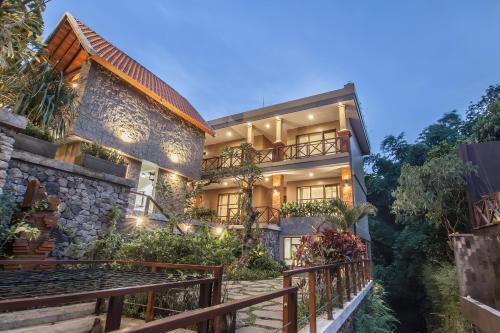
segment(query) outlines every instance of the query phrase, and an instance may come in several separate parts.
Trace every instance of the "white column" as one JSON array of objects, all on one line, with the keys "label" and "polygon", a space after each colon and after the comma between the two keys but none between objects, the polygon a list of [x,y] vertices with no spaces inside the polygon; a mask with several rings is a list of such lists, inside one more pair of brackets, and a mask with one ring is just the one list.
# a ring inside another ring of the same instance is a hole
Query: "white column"
[{"label": "white column", "polygon": [[278,117],[276,117],[276,127],[275,125],[276,131],[276,138],[275,143],[282,142],[282,118]]},{"label": "white column", "polygon": [[254,140],[253,127],[252,123],[247,123],[247,143],[248,143],[252,145],[254,144]]},{"label": "white column", "polygon": [[346,117],[346,111],[345,113],[346,108],[345,104],[339,104],[338,111],[339,109],[339,121],[340,127],[339,129],[340,131],[347,130]]}]

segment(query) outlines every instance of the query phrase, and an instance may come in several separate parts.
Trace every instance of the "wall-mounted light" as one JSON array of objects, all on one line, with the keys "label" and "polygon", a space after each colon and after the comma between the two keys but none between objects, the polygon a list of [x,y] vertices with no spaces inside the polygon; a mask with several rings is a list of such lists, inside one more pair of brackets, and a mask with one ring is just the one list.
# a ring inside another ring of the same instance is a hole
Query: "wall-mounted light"
[{"label": "wall-mounted light", "polygon": [[214,228],[214,234],[218,236],[221,235],[224,230],[224,228],[220,226],[218,226]]},{"label": "wall-mounted light", "polygon": [[265,123],[265,127],[269,129],[271,126],[268,122],[266,125]]},{"label": "wall-mounted light", "polygon": [[178,163],[179,161],[179,155],[175,153],[172,153],[170,156],[170,160],[174,163]]},{"label": "wall-mounted light", "polygon": [[313,120],[314,119],[314,115],[313,114],[309,114],[308,117],[309,120]]},{"label": "wall-mounted light", "polygon": [[133,140],[131,136],[126,132],[122,132],[120,135],[120,139],[124,142],[127,143],[131,143]]},{"label": "wall-mounted light", "polygon": [[226,186],[228,185],[228,182],[223,182],[223,185]]},{"label": "wall-mounted light", "polygon": [[264,180],[267,182],[270,180],[269,177],[265,177]]},{"label": "wall-mounted light", "polygon": [[229,137],[233,136],[232,135],[232,132],[229,131],[225,134]]},{"label": "wall-mounted light", "polygon": [[309,177],[313,177],[314,175],[314,173],[310,172],[309,175]]}]

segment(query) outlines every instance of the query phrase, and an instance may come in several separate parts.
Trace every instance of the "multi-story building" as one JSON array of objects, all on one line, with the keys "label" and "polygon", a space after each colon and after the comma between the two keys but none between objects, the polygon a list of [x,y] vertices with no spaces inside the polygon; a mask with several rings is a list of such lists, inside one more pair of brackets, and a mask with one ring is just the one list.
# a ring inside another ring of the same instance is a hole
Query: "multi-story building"
[{"label": "multi-story building", "polygon": [[[222,154],[225,147],[234,147],[246,142],[251,144],[258,152],[258,164],[263,172],[264,178],[254,189],[253,205],[259,212],[259,224],[264,233],[269,233],[265,241],[273,250],[274,256],[290,261],[302,235],[310,234],[315,220],[282,218],[279,209],[284,202],[302,202],[335,198],[339,198],[351,204],[366,202],[366,192],[363,169],[363,156],[369,154],[370,148],[367,134],[355,90],[354,84],[348,83],[341,89],[220,118],[208,122],[216,131],[215,136],[206,136],[202,171],[207,173],[215,169],[238,165],[241,161],[238,155],[225,158]],[[242,227],[238,217],[240,194],[236,184],[229,178],[206,187],[200,205],[216,210],[218,220],[234,228]],[[367,219],[357,222],[356,233],[368,242],[370,238]]]}]

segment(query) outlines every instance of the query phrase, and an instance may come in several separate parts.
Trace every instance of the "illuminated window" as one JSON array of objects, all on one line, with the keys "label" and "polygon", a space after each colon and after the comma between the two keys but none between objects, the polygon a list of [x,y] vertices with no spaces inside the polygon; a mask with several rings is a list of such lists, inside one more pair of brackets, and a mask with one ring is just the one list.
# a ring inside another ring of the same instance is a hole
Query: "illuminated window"
[{"label": "illuminated window", "polygon": [[336,198],[339,198],[339,184],[333,185],[325,185],[309,186],[297,187],[297,201],[302,202],[320,200]]},{"label": "illuminated window", "polygon": [[287,265],[292,265],[295,259],[295,255],[298,247],[300,244],[300,237],[285,237],[283,238],[284,242],[284,260]]},{"label": "illuminated window", "polygon": [[238,193],[223,193],[218,195],[218,218],[223,221],[229,221],[237,216],[239,212],[239,208],[240,194]]}]

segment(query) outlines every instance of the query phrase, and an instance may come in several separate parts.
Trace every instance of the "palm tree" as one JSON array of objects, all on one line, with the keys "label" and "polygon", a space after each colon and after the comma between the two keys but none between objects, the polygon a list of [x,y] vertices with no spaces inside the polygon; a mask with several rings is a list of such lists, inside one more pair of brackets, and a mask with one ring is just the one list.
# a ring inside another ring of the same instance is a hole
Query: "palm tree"
[{"label": "palm tree", "polygon": [[356,222],[369,215],[375,215],[377,211],[376,207],[371,204],[367,202],[358,204],[353,206],[348,205],[347,203],[339,199],[332,199],[332,205],[337,212],[337,213],[329,216],[328,221],[334,224],[345,230],[349,229],[352,226],[356,234]]}]

